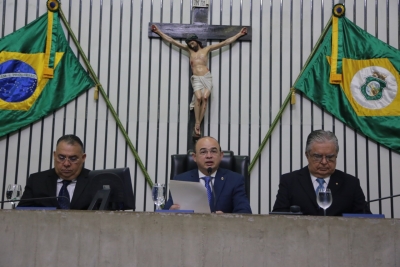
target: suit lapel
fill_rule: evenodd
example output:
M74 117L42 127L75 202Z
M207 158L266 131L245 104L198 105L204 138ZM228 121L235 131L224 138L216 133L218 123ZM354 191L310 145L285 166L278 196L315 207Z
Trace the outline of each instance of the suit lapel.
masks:
M199 175L199 173L198 169L195 169L191 171L190 179L192 179L189 181L198 182L200 181Z
M57 182L58 178L59 178L54 169L53 170L53 171L49 173L48 179L46 179L46 191L49 192L49 196L56 196L58 195L57 188ZM57 199L53 199L51 200L54 207L58 207L58 203Z
M225 180L224 174L225 176L226 172L224 169L219 168L217 171L216 176L214 179L214 186L216 202L217 202L220 195L225 184L226 178Z
M71 200L71 205L69 206L73 207L78 201L85 188L89 182L89 178L88 177L89 171L87 171L84 169L83 168L80 174L77 178L77 180L73 196Z
M313 184L312 185L310 173L308 169L308 165L301 170L300 175L299 183L300 183L307 195L311 200L316 208L318 208L319 207L316 201L316 195Z
M329 183L327 187L331 190L332 195L334 195L337 191L343 184L343 182L342 177L339 176L337 171L335 169L335 172L331 175Z

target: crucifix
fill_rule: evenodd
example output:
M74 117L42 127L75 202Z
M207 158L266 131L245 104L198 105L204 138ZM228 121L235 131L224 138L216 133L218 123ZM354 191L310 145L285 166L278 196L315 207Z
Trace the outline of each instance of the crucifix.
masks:
M202 136L201 130L203 122L203 119L208 102L208 98L213 87L212 80L212 76L207 66L208 54L212 51L234 42L239 38L242 41L251 41L251 27L245 26L208 25L208 8L201 7L197 7L192 9L192 24L162 23L149 23L149 30L148 34L149 38L160 38L190 53L190 67L191 85L192 89L189 95L190 108L195 111L190 113L188 127L188 150L193 149L196 141ZM207 40L224 40L222 42L206 46ZM187 45L183 44L175 39L184 39Z

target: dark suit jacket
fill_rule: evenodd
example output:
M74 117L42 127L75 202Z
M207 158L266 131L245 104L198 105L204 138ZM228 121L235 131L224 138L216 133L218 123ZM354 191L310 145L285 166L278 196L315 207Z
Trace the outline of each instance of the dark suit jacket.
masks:
M320 209L316 201L316 194L312 183L308 166L307 166L299 170L281 176L278 193L276 199L273 209L273 211L282 212L286 212L290 210L290 206L295 205L299 206L304 215L323 215L323 209ZM326 215L331 216L342 216L343 213L371 213L366 204L365 198L358 178L355 177L338 170L336 170L331 176L327 187L331 189L333 201L331 206L326 211Z
M211 210L213 212L217 211L221 211L225 213L252 213L250 206L249 201L246 195L244 185L244 177L239 174L223 168L218 168L214 182L215 208L213 204ZM173 179L176 180L192 182L199 182L199 178L198 169L195 169L178 175ZM169 209L174 202L171 195L164 208L165 209ZM214 196L212 196L212 203L214 203Z
M23 199L34 198L51 197L55 197L57 194L57 181L58 177L54 169L55 168L41 172L31 174L27 181L24 192L22 196L18 206L49 207L55 207L59 208L57 199L35 200L27 201L23 201ZM89 182L89 177L88 177L90 170L86 169L82 169L81 173L79 174L74 192L71 201L70 209L85 210L89 207L91 201L90 197L86 192Z

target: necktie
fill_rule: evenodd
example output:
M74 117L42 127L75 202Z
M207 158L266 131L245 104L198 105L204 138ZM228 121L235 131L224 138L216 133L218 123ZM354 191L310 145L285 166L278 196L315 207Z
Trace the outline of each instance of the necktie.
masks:
M316 179L319 184L319 185L316 189L316 194L318 194L318 192L320 189L324 189L324 186L323 186L325 182L325 180L321 178L318 178Z
M211 209L211 207L212 193L211 188L209 183L211 179L212 178L208 176L204 176L206 177L201 178L205 180L205 188L206 186L208 201Z
M69 193L67 189L67 186L72 182L68 180L63 180L62 182L63 184L59 192L59 195L57 195L61 198L58 198L58 202L61 209L69 209L70 207L70 198Z

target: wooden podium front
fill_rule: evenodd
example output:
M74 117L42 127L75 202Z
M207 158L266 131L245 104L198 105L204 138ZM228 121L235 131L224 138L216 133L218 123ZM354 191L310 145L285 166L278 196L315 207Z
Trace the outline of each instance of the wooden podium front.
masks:
M400 266L400 219L373 219L279 215L199 214L81 211L57 211L0 210L1 241L0 246L0 266L97 266L158 266L303 266Z

